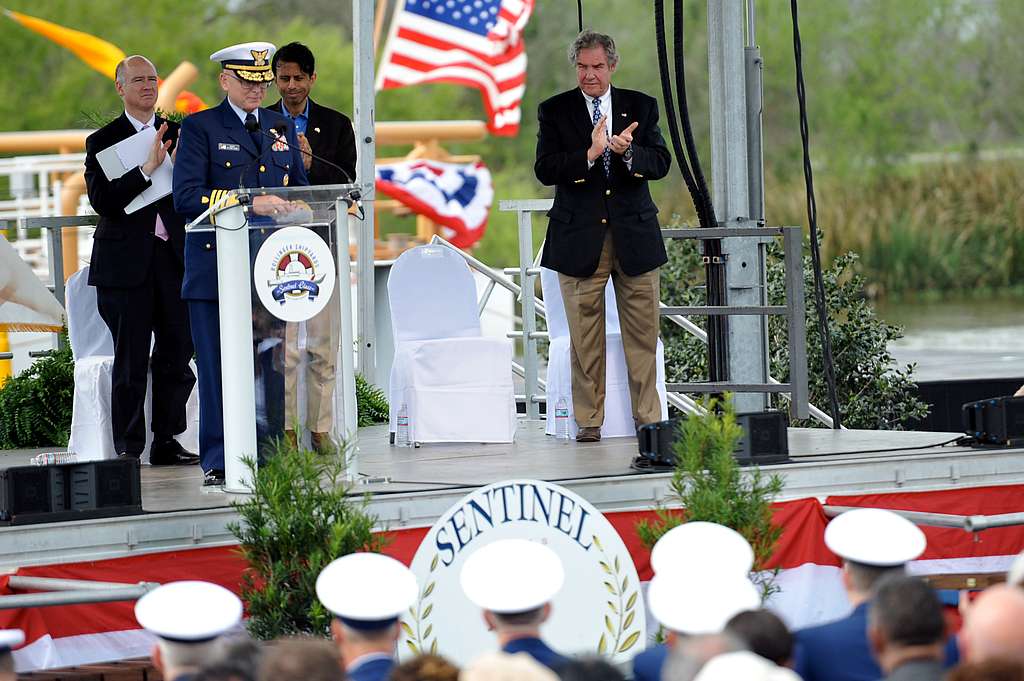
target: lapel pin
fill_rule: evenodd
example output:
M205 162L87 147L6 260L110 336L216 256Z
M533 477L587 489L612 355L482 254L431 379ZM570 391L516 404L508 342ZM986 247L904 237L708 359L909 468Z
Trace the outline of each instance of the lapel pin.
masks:
M314 132L319 133L321 131L319 127L314 127Z
M622 117L626 117L627 115L626 113L622 113L620 114Z

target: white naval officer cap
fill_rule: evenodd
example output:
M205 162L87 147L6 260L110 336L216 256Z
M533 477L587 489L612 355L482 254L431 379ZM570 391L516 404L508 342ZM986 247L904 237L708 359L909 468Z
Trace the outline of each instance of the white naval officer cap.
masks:
M500 539L492 542L474 551L464 562L460 576L460 583L467 598L477 606L491 612L508 615L527 612L541 607L550 601L562 587L565 575L561 559L553 550L544 544L523 539Z
M396 623L403 612L416 601L418 594L418 583L412 571L399 561L381 554L369 552L362 552L346 555L333 561L323 569L317 579L315 587L317 596L323 605L346 625L354 629L365 630L383 629Z
M651 612L660 623L670 630L689 635L713 634L721 632L729 620L738 613L760 607L760 596L756 587L743 575L728 572L703 574L670 572L655 574L649 583L648 596Z
M653 571L657 574L673 571L705 574L722 570L745 577L752 570L754 561L754 552L747 540L735 530L716 523L701 521L693 521L684 523L666 532L652 548L650 560Z
M823 539L828 548L845 560L870 566L893 567L901 565L919 557L925 551L926 541L924 533L910 521L896 513L885 509L863 508L845 512L833 519L826 528Z
M213 640L238 625L241 620L243 609L242 603L236 595L222 586L204 581L179 581L165 584L149 592L137 601L135 608L136 619L143 628L164 640L177 643L201 643Z
M235 75L243 80L253 82L271 82L274 78L271 66L271 60L276 49L272 43L256 41L236 44L222 49L210 55L210 60L221 64L222 68L230 71Z
M20 646L25 642L25 635L23 630L19 629L0 629L0 654L7 653L13 648Z

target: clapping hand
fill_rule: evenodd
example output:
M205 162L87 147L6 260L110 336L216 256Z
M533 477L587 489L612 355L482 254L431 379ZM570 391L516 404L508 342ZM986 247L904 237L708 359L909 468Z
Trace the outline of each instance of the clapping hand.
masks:
M594 161L603 154L605 149L608 145L606 125L606 120L607 116L603 115L594 126L591 136L592 143L587 153L588 161Z
M613 152L620 155L626 152L629 148L633 140L632 133L639 124L635 121L617 135L613 135L609 141L609 146Z
M163 141L163 138L168 128L167 124L165 121L157 131L147 159L141 167L142 172L147 176L151 176L156 169L162 164L167 155L167 151L172 144L172 140Z

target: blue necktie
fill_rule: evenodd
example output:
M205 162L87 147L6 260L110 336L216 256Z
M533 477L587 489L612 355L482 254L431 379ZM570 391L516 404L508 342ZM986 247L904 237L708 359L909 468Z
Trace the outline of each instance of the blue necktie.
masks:
M604 172L606 177L610 177L611 154L610 149L606 146L602 154L602 161ZM600 98L593 98L593 113L592 122L595 127L601 117L600 106Z

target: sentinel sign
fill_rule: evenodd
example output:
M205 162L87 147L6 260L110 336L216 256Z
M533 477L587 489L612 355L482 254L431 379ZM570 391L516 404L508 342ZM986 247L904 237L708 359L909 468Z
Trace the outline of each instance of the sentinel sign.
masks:
M476 550L498 539L518 538L543 543L558 553L566 573L565 585L552 602L552 615L542 629L543 638L556 650L566 655L603 654L624 662L646 644L646 616L637 573L630 556L616 531L597 509L570 490L548 482L532 480L510 480L479 488L452 506L428 532L410 565L420 584L419 598L403 619L401 654L408 658L420 652L437 652L462 665L483 652L499 648L495 638L486 628L481 611L464 596L459 581L463 561Z

